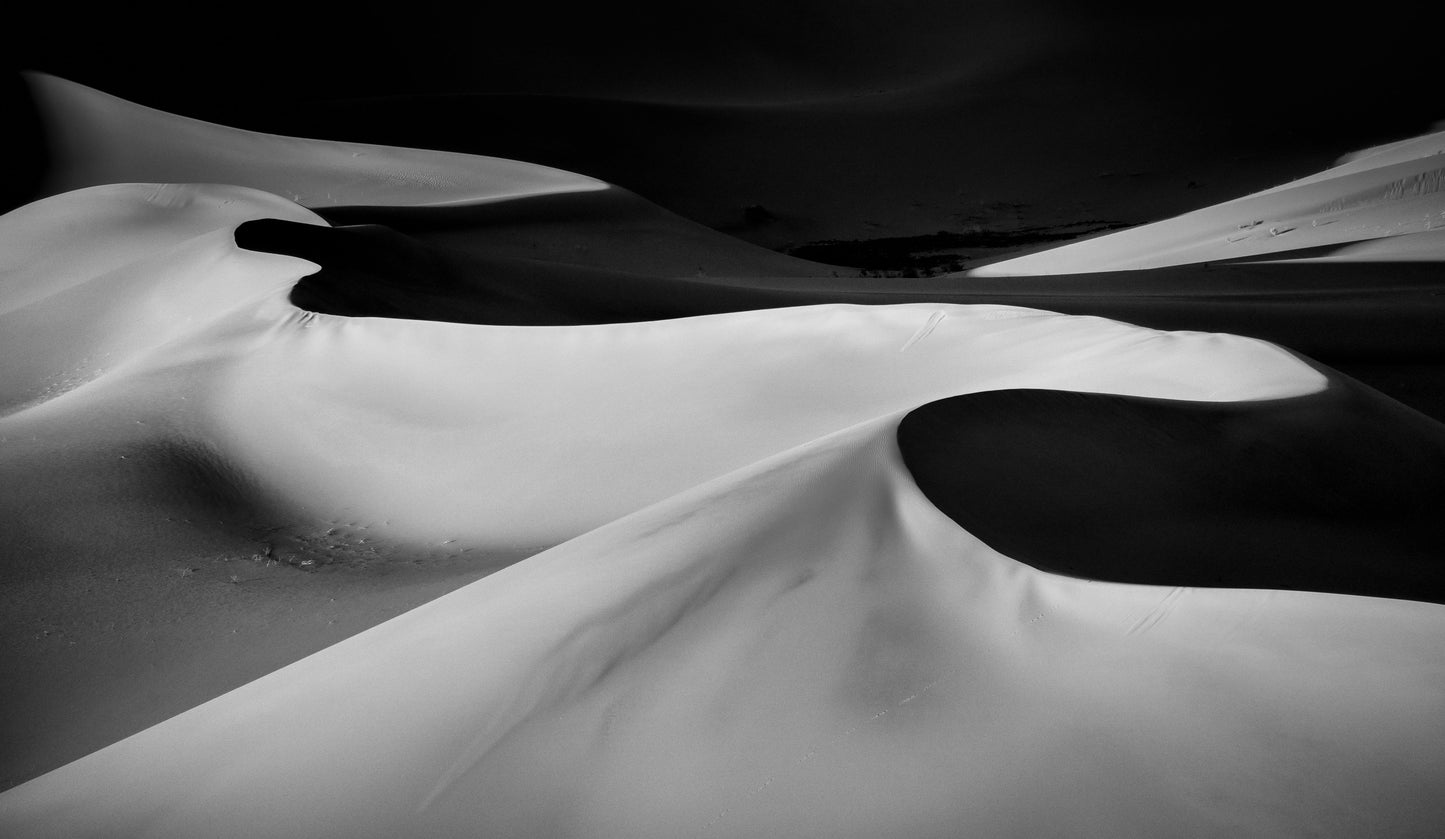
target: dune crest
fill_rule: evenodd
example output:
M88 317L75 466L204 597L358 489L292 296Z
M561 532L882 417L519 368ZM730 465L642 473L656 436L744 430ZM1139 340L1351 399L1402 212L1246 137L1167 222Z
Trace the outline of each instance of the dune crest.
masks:
M117 184L94 187L38 201L5 215L0 222L0 414L59 395L185 335L207 331L230 312L267 295L284 294L302 276L315 270L315 264L289 257L248 251L235 246L233 229L246 220L281 217L300 224L325 225L323 220L301 207L264 192L233 186L157 184ZM70 246L78 237L86 246Z

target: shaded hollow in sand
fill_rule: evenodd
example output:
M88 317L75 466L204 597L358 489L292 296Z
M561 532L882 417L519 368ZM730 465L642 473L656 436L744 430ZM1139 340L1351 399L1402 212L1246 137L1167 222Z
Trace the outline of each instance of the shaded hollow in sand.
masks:
M1445 428L1349 380L1336 378L1320 393L1294 398L1248 402L1208 403L1050 390L1008 390L972 394L933 402L908 414L897 434L905 464L924 493L946 514L998 551L1047 571L1091 579L1159 585L1292 589L1445 602L1445 562L1439 552L1439 500L1445 496Z

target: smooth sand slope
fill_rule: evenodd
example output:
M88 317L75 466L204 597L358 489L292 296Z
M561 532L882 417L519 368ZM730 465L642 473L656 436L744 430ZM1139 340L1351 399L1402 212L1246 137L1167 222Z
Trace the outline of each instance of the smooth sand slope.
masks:
M993 551L941 514L914 486L894 445L895 414L820 439L662 503L496 574L0 797L0 817L14 836L453 836L663 836L1252 835L1413 835L1440 818L1443 669L1437 652L1445 617L1437 605L1320 594L1134 586L1073 580L1035 571Z
M497 836L1416 835L1442 818L1445 612L1429 511L1444 493L1440 424L1274 345L1194 325L1265 323L1345 355L1436 364L1430 307L1408 322L1391 357L1387 329L1435 291L1428 264L1292 264L1298 272L1203 266L1036 279L1034 309L1012 304L1004 277L952 297L938 280L897 289L729 241L598 182L510 161L390 149L369 160L345 144L249 134L151 112L40 77L76 151L59 170L76 187L0 217L0 535L6 776L24 783L0 794L0 832L8 836ZM1184 320L1177 332L1043 309L1053 299ZM1366 180L1414 153L1404 146L1360 158ZM1102 276L1100 305L1064 286ZM142 184L148 171L205 184Z

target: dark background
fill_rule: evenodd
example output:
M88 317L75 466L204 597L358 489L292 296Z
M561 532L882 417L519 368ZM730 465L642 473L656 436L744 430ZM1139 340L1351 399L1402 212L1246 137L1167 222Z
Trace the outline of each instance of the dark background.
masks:
M743 185L841 163L855 147L861 159L927 159L930 172L881 170L896 189L848 181L850 200L893 205L934 177L980 184L980 201L999 190L990 177L1047 178L1050 155L976 163L996 146L1036 139L1070 150L1066 166L1112 171L1129 154L1151 175L1179 169L1178 183L1142 185L1134 217L1106 220L1135 224L1296 176L1352 148L1424 132L1439 118L1437 30L1422 16L1293 4L1163 4L1029 0L862 2L858 0L736 0L672 4L243 3L211 6L41 4L8 21L5 51L11 70L42 70L166 111L256 130L453 149L529 159L604 177L714 227L727 228L750 199ZM7 175L6 207L32 197L45 161L23 89L11 71L5 81L6 140L24 163ZM681 145L728 132L743 161L766 158L772 172L732 171L705 177L711 161L667 148L670 131ZM740 108L755 116L791 103L842 121L804 126L727 121ZM853 223L752 234L756 242L778 248L829 235L862 235ZM1240 163L1239 179L1182 171L1207 159ZM890 235L932 233L943 210L888 229ZM667 112L659 130L656 113L615 107L615 100L654 103ZM957 149L958 171L937 163L940 144ZM789 194L758 188L759 195L788 210ZM818 208L799 201L798 216L818 216ZM965 119L963 103L987 99ZM1205 191L1178 192L1191 179Z

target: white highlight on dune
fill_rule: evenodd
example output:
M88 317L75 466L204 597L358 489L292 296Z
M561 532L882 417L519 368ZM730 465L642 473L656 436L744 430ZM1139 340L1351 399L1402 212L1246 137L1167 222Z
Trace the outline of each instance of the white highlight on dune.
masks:
M1342 248L1325 256L1313 255L1309 258L1366 261L1445 260L1445 241L1437 232L1445 228L1445 130L1348 155L1331 169L1244 197L1161 221L986 265L969 271L976 276L1036 275L1131 270L1244 258L1291 258L1283 252L1308 248Z
M379 205L412 206L465 203L557 193L607 189L605 182L544 166L500 158L368 144L295 138L236 129L171 114L138 105L79 84L40 73L24 75L36 101L56 159L44 187L52 193L115 182L227 183L268 191L306 206Z

